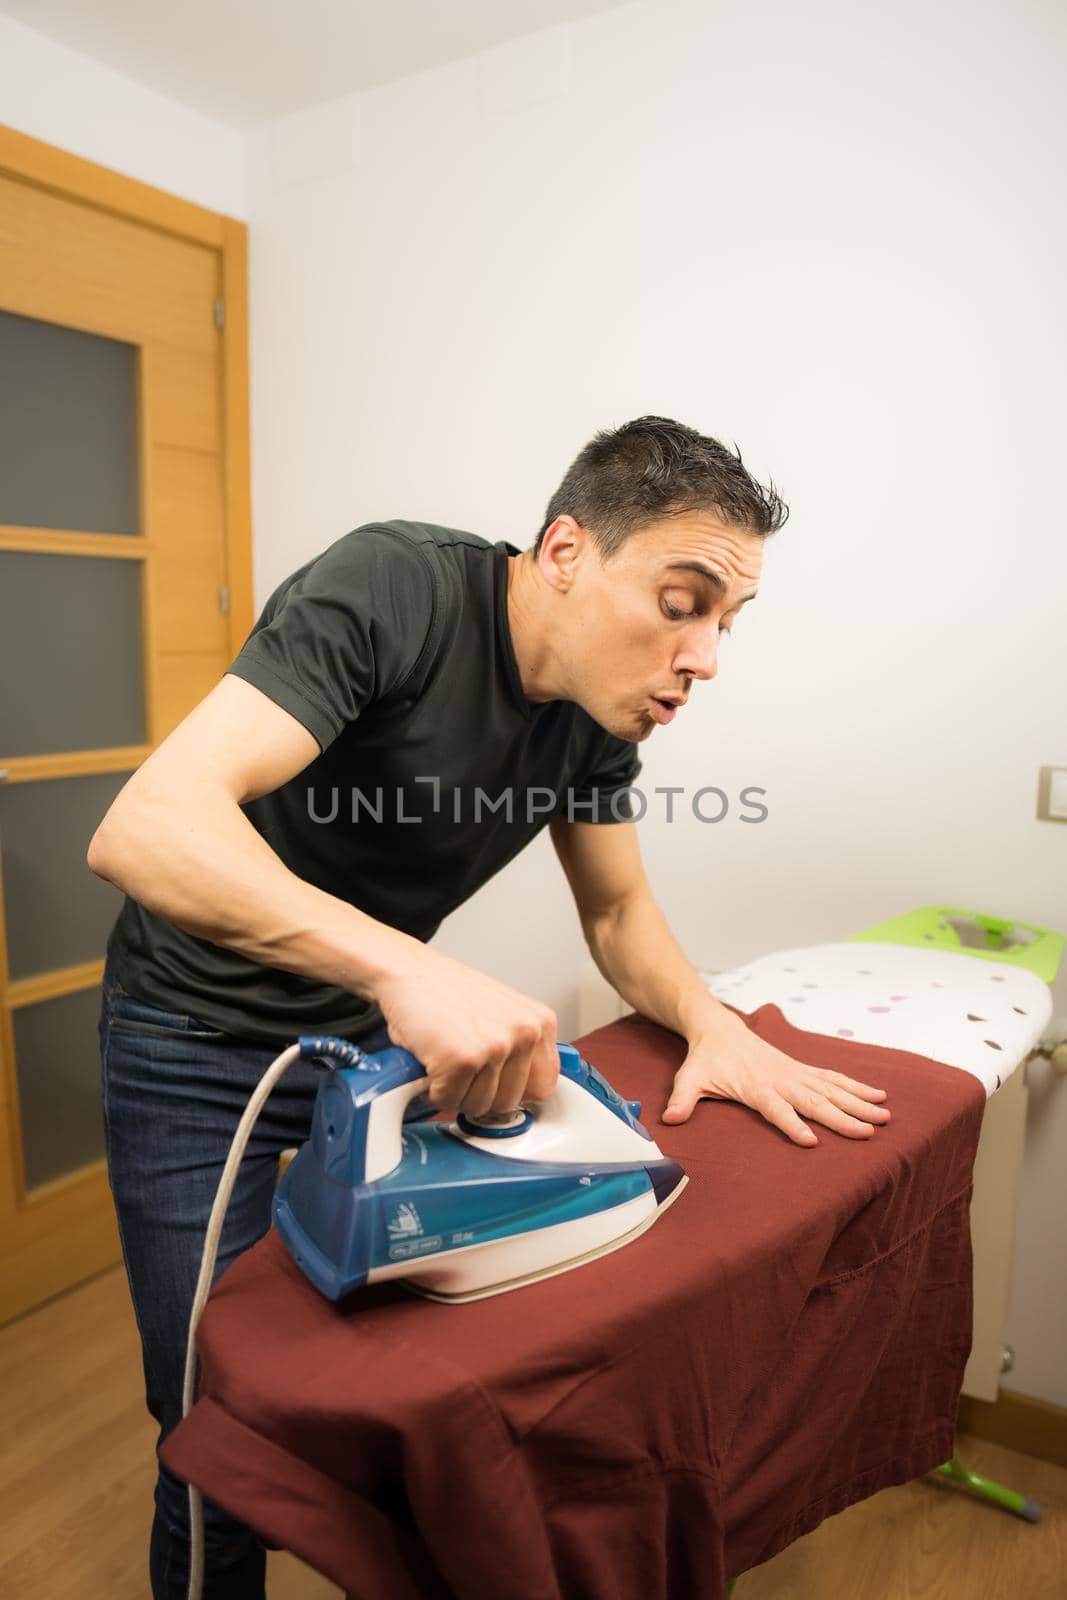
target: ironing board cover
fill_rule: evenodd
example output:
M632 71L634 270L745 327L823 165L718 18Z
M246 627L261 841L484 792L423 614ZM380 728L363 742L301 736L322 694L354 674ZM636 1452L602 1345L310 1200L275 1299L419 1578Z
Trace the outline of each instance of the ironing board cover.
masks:
M576 1041L623 1095L642 1099L660 1147L688 1171L690 1186L650 1232L617 1252L544 1282L471 1305L441 1306L379 1284L338 1309L310 1287L273 1233L237 1260L217 1283L201 1322L202 1398L160 1450L165 1462L276 1545L288 1548L361 1600L720 1600L727 1579L762 1562L852 1502L928 1471L952 1455L961 1381L971 1342L970 1178L987 1094L979 1075L906 1051L834 1033L800 1031L769 1001L744 1014L749 1028L798 1059L886 1087L893 1120L862 1141L819 1128L820 1145L801 1149L744 1105L706 1100L681 1127L657 1121L686 1046L676 1034L632 1016Z
M972 1073L984 1086L987 1096L995 1092L1037 1044L1052 1014L1052 996L1048 985L1033 971L1012 963L946 949L912 948L863 936L864 942L845 941L776 952L720 974L704 975L707 987L719 999L748 1016L767 1004L775 1004L789 1023L807 1032L914 1052Z

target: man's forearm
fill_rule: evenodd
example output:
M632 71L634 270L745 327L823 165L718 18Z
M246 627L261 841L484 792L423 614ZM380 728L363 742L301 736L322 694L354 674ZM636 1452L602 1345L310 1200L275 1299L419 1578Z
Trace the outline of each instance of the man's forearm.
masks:
M285 866L229 796L191 782L185 792L163 794L135 774L98 830L89 849L89 867L144 906L193 935L234 950L259 963L340 987L372 999L381 979L392 974L420 948L417 941L299 878Z
M617 910L590 921L584 931L591 952L601 973L636 1011L684 1036L689 1041L740 1027L739 1019L710 994L700 977L679 946L650 891L629 897Z

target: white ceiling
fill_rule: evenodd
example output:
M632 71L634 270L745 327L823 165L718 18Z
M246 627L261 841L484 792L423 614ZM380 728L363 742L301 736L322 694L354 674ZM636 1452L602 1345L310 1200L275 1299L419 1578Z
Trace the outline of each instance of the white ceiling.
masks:
M157 92L231 126L241 128L475 52L538 29L612 8L626 0L176 0L0 0L0 12Z

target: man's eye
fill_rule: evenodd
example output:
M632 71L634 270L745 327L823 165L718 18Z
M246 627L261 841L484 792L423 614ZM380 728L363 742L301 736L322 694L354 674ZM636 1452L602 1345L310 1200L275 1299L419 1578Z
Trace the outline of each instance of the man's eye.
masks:
M668 601L664 600L663 605L665 612L670 619L679 620L689 618L695 613L683 610L675 606Z

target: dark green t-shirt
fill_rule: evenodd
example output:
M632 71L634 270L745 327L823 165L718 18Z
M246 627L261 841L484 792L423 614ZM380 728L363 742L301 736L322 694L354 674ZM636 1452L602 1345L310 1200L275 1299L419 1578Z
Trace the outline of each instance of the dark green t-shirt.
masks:
M446 527L400 520L366 525L346 535L286 580L272 596L229 672L248 681L302 723L317 740L321 752L299 775L242 810L284 863L299 877L420 940L429 941L442 920L522 850L555 814L604 823L633 820L627 791L640 769L636 745L609 734L573 701L531 702L524 696L507 618L507 571L515 546ZM127 898L109 942L109 959L122 986L145 1002L194 1016L230 1034L279 1045L303 1032L329 1032L358 1040L382 1022L378 1007L342 989L263 966L221 946L191 936Z

